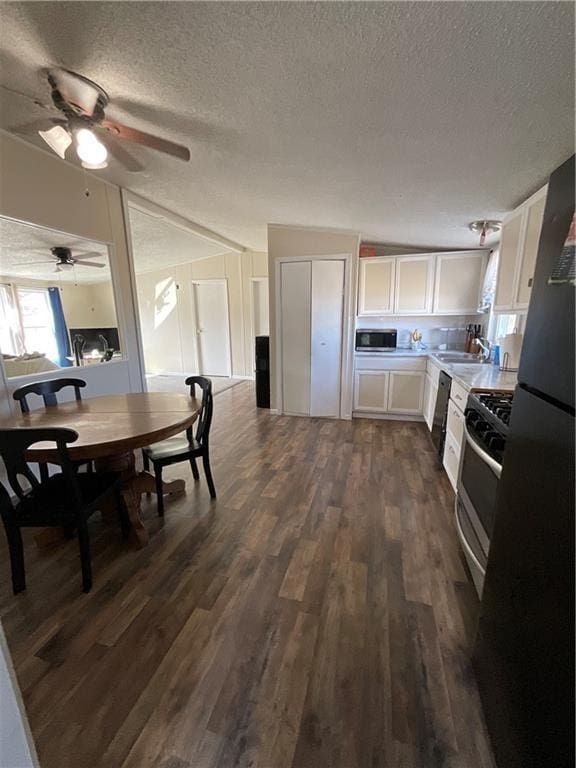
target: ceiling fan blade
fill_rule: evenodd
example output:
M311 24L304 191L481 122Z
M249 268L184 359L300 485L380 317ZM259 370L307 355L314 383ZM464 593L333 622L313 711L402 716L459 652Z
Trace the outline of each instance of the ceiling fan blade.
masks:
M186 162L190 161L190 152L188 148L184 146L138 130L110 120L104 119L100 124L114 135L126 140L134 142L155 150L171 155Z
M95 125L99 138L106 147L115 160L121 164L127 171L135 173L143 171L144 167L141 163L122 147L118 141L114 138L114 134L109 130L104 129L100 126Z
M89 261L81 259L74 259L74 265L78 265L91 267L104 268L106 265L103 263L99 263L91 261Z
M31 266L36 265L51 264L55 264L56 262L52 259L48 260L46 260L33 262L29 262L19 263L18 266Z
M93 251L87 252L80 252L75 250L75 253L78 254L78 258L83 259L101 258L105 258L106 254L101 254L103 253Z
M52 118L46 117L46 118L37 120L22 124L12 126L7 129L10 132L18 134L29 134L44 130L44 131L48 130L55 125L64 125L65 121L60 121L56 118Z

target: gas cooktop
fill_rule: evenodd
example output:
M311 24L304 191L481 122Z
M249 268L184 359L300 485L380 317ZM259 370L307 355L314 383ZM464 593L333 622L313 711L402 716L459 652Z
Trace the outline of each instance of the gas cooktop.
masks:
M513 392L491 392L487 393L478 392L469 395L465 414L467 427L474 435L476 440L501 464L507 436L513 401Z

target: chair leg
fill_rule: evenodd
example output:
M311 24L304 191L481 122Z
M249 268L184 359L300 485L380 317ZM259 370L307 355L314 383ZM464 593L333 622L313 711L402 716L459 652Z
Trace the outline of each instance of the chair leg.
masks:
M202 454L203 465L204 471L206 478L209 490L210 495L212 499L216 499L216 492L213 480L210 466L208 450Z
M199 481L199 472L197 466L196 461L194 457L190 457L190 464L192 472L193 477L195 481Z
M25 572L23 548L21 532L18 526L9 524L5 522L5 528L9 547L11 567L11 575L14 595L26 589Z
M143 451L142 450L143 465L144 471L149 472L150 470L150 460L147 454ZM150 498L151 495L149 491L146 492L146 498Z
M49 474L48 465L45 463L40 463L39 466L40 474L40 478L41 482L46 482L49 478Z
M162 469L162 465L157 465L159 466L154 465L156 486L157 502L157 511L159 516L164 516L164 503L163 492Z
M123 538L127 538L130 531L130 524L127 507L120 487L118 484L115 488L115 496L118 514Z
M89 536L87 527L85 521L78 527L78 536L81 560L83 593L86 593L90 591L92 586L92 572L90 548Z

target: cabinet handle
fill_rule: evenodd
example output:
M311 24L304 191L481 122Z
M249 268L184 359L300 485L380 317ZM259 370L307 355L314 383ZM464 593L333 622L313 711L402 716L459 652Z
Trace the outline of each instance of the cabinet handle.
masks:
M449 452L455 455L455 452L452 446L450 444L448 447Z
M462 398L460 395L456 394L455 393L454 397L456 400L460 400L461 402Z

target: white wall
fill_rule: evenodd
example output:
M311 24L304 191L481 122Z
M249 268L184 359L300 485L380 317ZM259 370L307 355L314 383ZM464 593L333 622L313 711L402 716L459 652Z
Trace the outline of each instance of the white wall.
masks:
M27 720L24 706L3 629L0 622L0 767L5 768L34 768L39 765Z
M197 373L197 358L195 324L191 282L195 279L226 279L229 299L232 372L235 376L252 376L251 351L252 344L251 327L251 299L250 294L252 277L267 277L267 254L247 251L240 254L231 252L154 271L137 274L136 279L142 341L147 373L177 372L188 373ZM159 296L164 292L169 303L159 302Z
M269 224L268 229L268 260L270 312L270 340L271 408L276 409L276 392L277 370L275 337L276 331L276 306L275 295L276 273L278 259L291 257L324 256L340 254L351 254L353 265L349 288L349 311L345 321L353 324L356 302L359 237L356 233ZM347 395L349 407L344 415L351 415L352 380L351 357L350 358L350 369L346 375L349 391ZM345 340L345 353L352 354L353 345Z
M135 315L120 188L99 180L96 172L85 173L55 156L0 131L0 215L10 218L108 244L118 315L118 324L125 358L121 361L83 368L82 374L87 382L89 394L135 391L142 389ZM9 413L13 406L10 394L15 387L39 378L48 378L46 374L17 378L7 382L0 362L0 415Z

